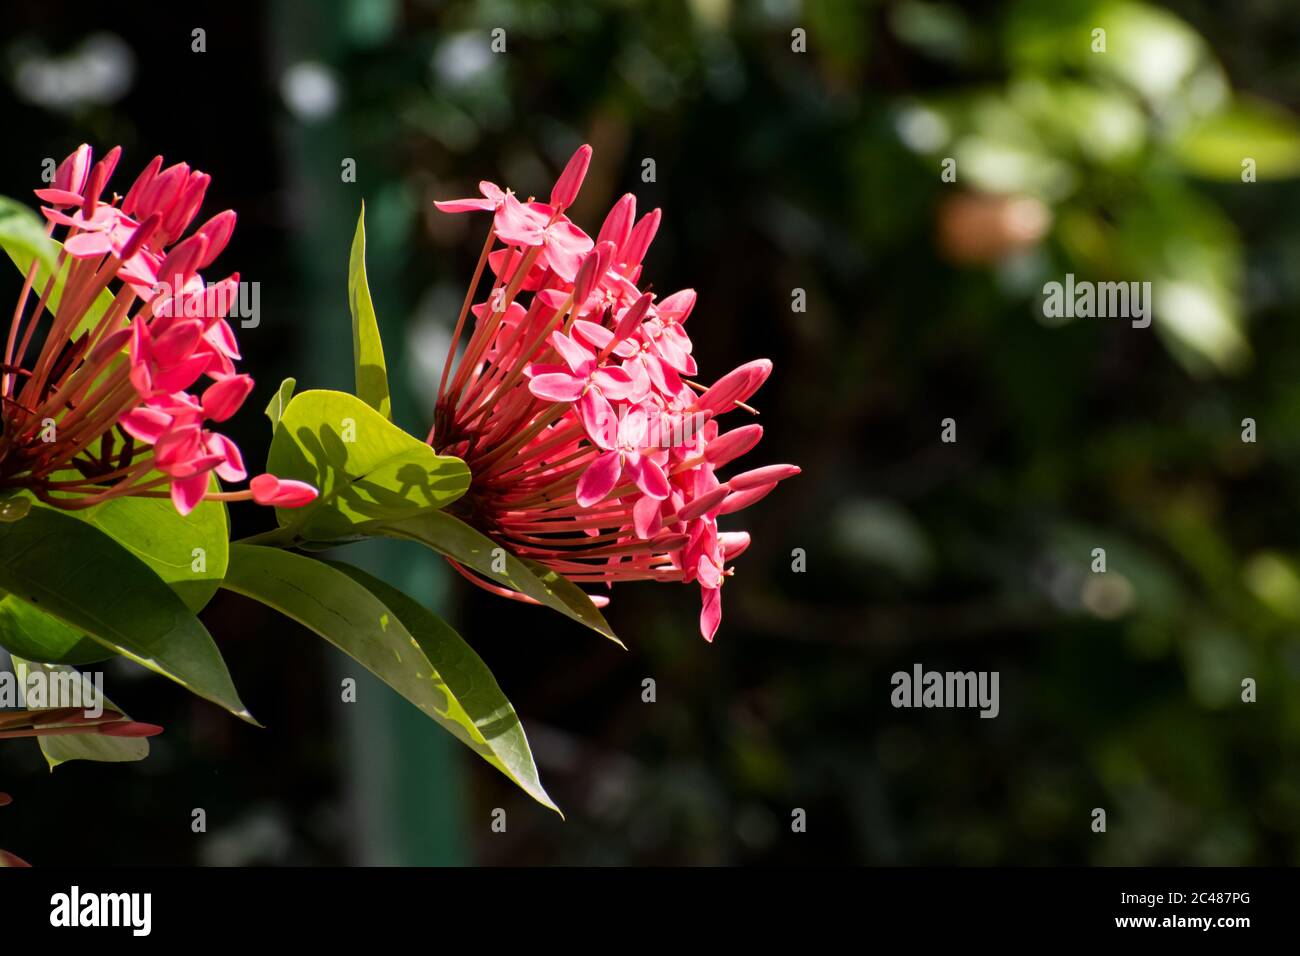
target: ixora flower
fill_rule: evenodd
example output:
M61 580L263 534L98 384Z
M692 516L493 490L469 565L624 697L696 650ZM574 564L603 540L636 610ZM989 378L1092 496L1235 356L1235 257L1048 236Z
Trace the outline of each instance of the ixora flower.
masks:
M592 149L583 145L570 160L546 203L521 200L490 182L480 183L482 197L435 203L443 212L491 211L493 221L453 334L428 441L438 452L463 458L472 473L470 490L452 509L508 549L583 585L639 580L697 583L702 591L701 633L711 641L721 621L721 584L733 573L728 563L750 545L747 532L719 530L718 519L763 499L782 479L800 473L795 465L766 466L724 479L716 473L758 443L763 429L753 422L723 431L718 418L744 404L770 375L772 363L764 358L742 365L710 386L701 385L685 324L696 302L694 290L683 290L660 300L640 289L642 262L661 220L657 209L637 219L633 194L616 202L594 240L565 216L584 179ZM456 564L464 576L495 593L517 597ZM485 298L474 301L488 269L493 275ZM474 325L456 361L470 315Z
M181 163L165 168L157 156L122 197L102 198L119 159L120 147L93 163L92 149L84 144L58 166L52 187L36 190L51 237L62 230L62 245L54 269L38 283L39 259L27 272L6 338L0 378L0 490L26 488L44 503L63 509L81 509L123 496L169 497L184 515L204 499L245 500L291 508L312 501L316 491L305 483L258 476L245 491L212 492L212 474L229 483L248 477L237 446L205 423L227 421L252 390L252 378L234 370L240 356L234 332L226 318L238 291L238 273L208 286L200 274L225 249L235 227L235 212L222 211L185 236L201 207L210 177Z

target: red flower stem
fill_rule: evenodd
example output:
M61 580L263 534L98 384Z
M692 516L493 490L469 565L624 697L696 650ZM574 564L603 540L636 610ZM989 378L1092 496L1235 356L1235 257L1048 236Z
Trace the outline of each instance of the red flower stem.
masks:
M562 447L582 435L582 426L576 422L557 428L555 433L542 441L530 451L530 455L522 460L509 462L505 468L497 472L494 467L498 457L490 455L476 461L476 466L481 468L485 462L492 464L483 471L484 476L494 481L504 481L517 472L531 472L543 457L554 448Z
M60 435L56 442L50 444L42 455L42 459L49 459L56 449L64 449L69 443L76 445L78 435L82 435L81 447L89 445L83 436L95 425L102 426L115 418L124 401L128 404L136 394L134 388L129 381L129 364L122 363L105 380L98 385L87 399L69 411L58 425ZM63 401L70 397L67 393L72 390L74 383L69 382L54 396L43 405L31 418L38 424L46 417L52 417L58 412ZM98 410L98 414L89 423L73 428L87 419L91 412ZM107 398L117 398L117 404L105 403ZM94 382L93 376L87 381ZM98 432L90 431L92 435Z
M468 371L471 377L477 374L477 367L485 351L533 265L541 252L541 247L532 247L524 255L518 264L499 302L493 304L490 296L489 303L492 307L489 313L492 317L489 323L477 327L469 345L458 372L457 379L461 380L461 373ZM458 397L466 382L460 380L459 385L453 384L452 392Z
M474 458L471 471L475 474L514 452L539 434L559 417L568 407L568 403L553 403L540 411L534 423L523 430L511 441L496 448L484 456Z
M169 497L169 492L154 492L150 490L169 483L171 479L165 475L160 475L155 479L138 484L127 481L120 482L101 494L79 499L58 498L58 506L68 510L79 510L92 507L103 502L127 495L149 497ZM33 490L42 501L54 503L42 486L36 486Z
M120 260L110 254L105 254L95 272L81 284L75 287L70 276L60 303L59 315L48 333L47 342L56 343L66 338L70 339L79 319L116 275L121 265ZM44 391L46 377L60 349L47 347L43 351L43 356L23 392L24 397L29 391L33 402ZM69 299L77 292L81 292L69 305Z
M39 258L34 258L27 272L11 321L6 343L4 364L7 368L19 364L15 359L15 347L24 312L40 263ZM0 381L0 394L12 395L11 388L14 376L6 371ZM52 235L54 224L50 223L46 235Z
M142 466L145 474L152 469L153 459L153 454L151 449L148 454L134 461L129 465L89 478L73 480L51 481L44 482L45 487L52 490L68 491L80 488L97 489L108 481L114 481L126 476L139 473Z
M448 376L455 357L456 351L475 292L479 284L495 240L495 228L489 228L483 247L464 299L452 337L447 359L443 367L437 397L440 402L445 395ZM433 434L432 429L428 441L432 442Z
M471 415L463 421L466 426L480 415L497 406L494 397L503 395L517 384L522 377L525 369L534 360L530 357L535 355L540 347L554 329L557 320L562 323L575 307L571 295L566 301L547 322L526 348L520 350L514 363L506 370L504 366L499 378L501 382L492 393L485 395L478 408L472 411ZM503 413L503 423L494 431L505 432L527 415L520 415L513 420ZM522 321L512 338L520 337L523 326ZM485 433L485 443L490 443L491 437ZM545 361L546 355L540 355L537 360ZM465 403L467 406L469 402L468 396Z

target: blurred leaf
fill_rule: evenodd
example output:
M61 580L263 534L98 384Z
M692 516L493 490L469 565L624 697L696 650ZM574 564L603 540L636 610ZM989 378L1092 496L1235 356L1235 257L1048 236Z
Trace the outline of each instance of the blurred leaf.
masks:
M1264 551L1253 555L1246 563L1241 575L1247 588L1276 614L1292 622L1300 622L1300 575L1294 563L1284 555L1274 551Z
M1157 277L1153 282L1157 329L1169 343L1173 352L1191 372L1203 374L1212 371L1226 373L1240 372L1248 363L1251 355L1250 345L1241 328L1240 305L1235 296L1211 280L1189 278Z
M340 540L356 535L362 522L405 518L444 507L461 496L469 486L470 473L461 459L438 455L430 446L398 428L357 397L336 391L312 390L294 396L283 411L273 437L267 467L276 476L307 481L319 489L320 497L305 508L277 509L278 520L286 531L313 542Z
M365 207L363 201L350 254L348 277L349 304L351 313L356 392L359 397L387 419L392 420L391 402L382 343L367 280L365 258L366 245L365 228Z
M1238 182L1242 181L1243 160L1250 158L1256 162L1256 175L1259 179L1286 178L1300 173L1300 125L1290 113L1265 102L1239 99L1226 109L1187 124L1180 130L1171 143L1173 155L1187 169L1197 175Z
M1214 624L1202 621L1182 644L1183 659L1188 672L1189 688L1194 699L1208 709L1221 709L1235 703L1240 704L1241 680L1256 671L1256 661L1239 635L1229 632Z
M1148 120L1139 103L1122 89L1108 88L1076 82L1052 81L1037 77L1025 77L1013 81L1008 90L1009 101L1022 115L1029 117L1056 153L1063 153L1103 165L1119 164L1138 157L1146 141Z
M1240 292L1242 277L1242 249L1235 227L1225 214L1182 181L1149 174L1141 194L1134 194L1116 212L1117 227L1110 243L1115 267L1133 271L1110 278L1131 281L1150 281L1155 315L1154 327L1180 361L1194 374L1233 373L1242 370L1251 360L1251 348L1244 333Z
M843 68L858 66L865 61L867 49L875 30L871 15L871 5L860 3L856 0L816 0L807 5L805 12L808 23L808 42L810 50L819 47L830 60Z
M1022 0L1011 7L1007 17L1007 49L1012 62L1020 68L1046 75L1061 75L1080 71L1121 81L1158 108L1174 107L1196 113L1211 111L1223 103L1227 88L1222 72L1199 33L1173 13L1151 5L1123 0ZM1094 50L1096 30L1104 30L1105 50Z
M235 544L226 588L266 604L305 626L352 657L515 782L539 803L559 811L543 789L520 721L485 664L452 628L430 611L392 587L355 568L261 546Z
M957 181L985 192L1033 195L1051 201L1063 199L1077 188L1080 179L1072 163L1048 142L1045 134L1050 132L1020 103L1015 103L1000 90L983 90L973 93L938 99L927 105L937 129L954 132L950 144L947 135L934 137L933 149L949 151L957 163ZM912 117L927 115L913 111Z
M39 259L44 270L50 271L55 268L59 252L59 244L47 235L42 219L27 206L9 198L0 196L0 244L24 274L34 259Z
M910 583L920 582L930 573L934 564L934 555L925 531L907 511L896 502L881 498L854 498L840 504L832 517L833 536L837 546L846 555L874 565L885 567Z
M1040 152L977 135L961 137L953 148L959 172L965 181L984 191L996 193L1029 194L1049 200L1060 200L1077 188L1078 176L1069 164L1051 156L1045 151Z
M0 524L0 587L92 637L96 641L222 706L248 722L254 722L238 698L225 664L207 631L176 593L142 560L94 526L45 507L34 507L22 521Z
M899 38L938 59L962 62L970 58L973 45L972 33L965 12L954 4L906 0L891 9L890 25Z

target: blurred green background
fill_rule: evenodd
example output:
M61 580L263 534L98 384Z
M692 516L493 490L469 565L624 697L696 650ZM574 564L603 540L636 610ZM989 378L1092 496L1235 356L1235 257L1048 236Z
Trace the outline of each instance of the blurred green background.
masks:
M1293 519L1300 494L1300 124L1300 12L1291 2L997 2L389 0L152 5L48 1L6 8L0 47L0 192L29 198L45 158L122 143L118 190L158 151L213 174L207 209L236 208L240 225L219 266L261 283L262 325L240 335L258 389L232 429L250 463L263 460L270 435L257 411L286 374L309 386L346 387L351 366L344 266L360 202L367 201L371 286L399 387L398 423L424 435L448 335L482 238L482 218L439 216L431 200L470 194L481 177L541 195L576 144L592 142L596 156L574 218L591 232L622 191L665 213L645 274L660 296L689 285L700 294L689 328L705 378L765 355L777 369L756 400L767 432L753 463L797 461L805 473L729 524L755 536L725 594L724 626L712 647L699 640L694 588L621 586L607 615L631 649L625 654L549 613L469 592L420 551L390 543L363 556L371 568L448 612L514 701L566 823L538 806L377 682L363 681L357 705L338 701L347 660L284 620L224 591L205 614L261 732L128 665L109 671L108 692L136 717L167 726L144 764L64 766L50 775L30 741L0 746L0 786L16 799L0 816L0 843L34 863L939 864L1300 864L1300 539ZM1000 672L1001 715L891 708L891 673L925 668ZM1043 318L1042 286L1065 278L1152 282L1156 321ZM237 535L262 530L269 517L243 505L232 512ZM1107 833L1091 832L1094 807L1107 809ZM207 810L208 833L190 832L196 807ZM807 833L790 832L793 809L807 811ZM943 419L956 419L957 442L940 442ZM1242 679L1257 681L1257 702L1241 702ZM507 811L506 833L490 830L493 808ZM1096 547L1107 550L1106 574L1091 571Z

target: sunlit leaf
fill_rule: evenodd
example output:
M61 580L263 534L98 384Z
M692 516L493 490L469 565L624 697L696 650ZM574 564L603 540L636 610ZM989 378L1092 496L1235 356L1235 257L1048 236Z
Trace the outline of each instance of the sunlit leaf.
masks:
M268 471L280 477L307 481L319 489L320 497L308 507L276 510L280 524L299 537L316 541L343 540L357 533L356 525L369 521L398 519L445 507L464 493L470 482L469 470L459 458L438 455L430 446L399 429L359 398L337 391L313 390L295 395L284 409L274 435L268 459Z
M484 663L449 625L396 589L355 568L262 546L235 544L225 587L266 604L307 627L352 657L506 775L544 806L558 810L541 785L524 731L515 712Z
M352 324L356 395L386 418L392 420L391 403L384 354L376 316L368 285L365 258L366 247L365 224L365 208L363 203L358 220L350 255L348 275L348 293Z

